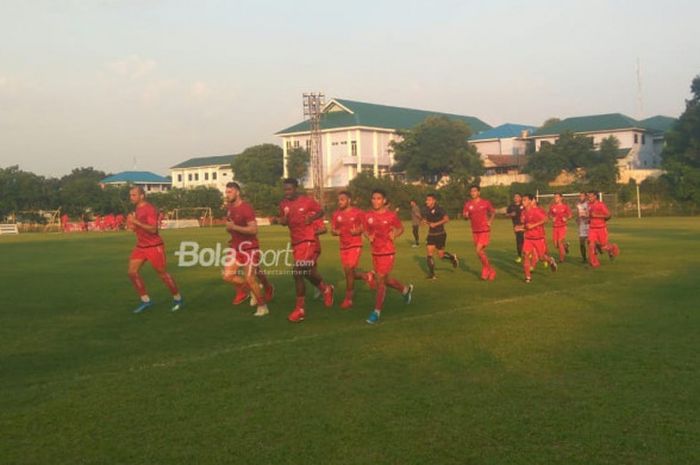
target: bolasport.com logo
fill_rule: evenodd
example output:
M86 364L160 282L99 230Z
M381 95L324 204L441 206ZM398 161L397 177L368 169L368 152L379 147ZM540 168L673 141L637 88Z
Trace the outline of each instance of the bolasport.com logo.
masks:
M213 247L203 247L195 241L182 241L174 254L177 258L177 267L221 267L225 268L234 266L245 267L252 265L264 268L268 273L285 274L292 273L295 267L300 268L310 267L315 264L315 260L294 260L294 253L289 242L284 249L249 249L250 242L243 242L238 250L218 243Z

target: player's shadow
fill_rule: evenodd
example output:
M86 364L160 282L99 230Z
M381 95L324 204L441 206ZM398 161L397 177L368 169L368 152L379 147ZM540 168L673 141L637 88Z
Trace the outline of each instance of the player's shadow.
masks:
M480 272L470 268L460 256L459 260L459 264L457 268L453 267L450 261L441 259L436 255L434 256L435 262L435 268L436 274L449 273L456 273L459 271L471 274L480 278ZM423 271L426 276L428 275L428 269L426 261L426 256L415 255L413 258L419 268Z

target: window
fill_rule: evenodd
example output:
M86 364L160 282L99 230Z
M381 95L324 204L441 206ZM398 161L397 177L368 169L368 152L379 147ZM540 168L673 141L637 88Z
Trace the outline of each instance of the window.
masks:
M147 185L146 188L147 191L151 191L151 185Z
M299 148L300 146L300 144L298 140L295 140L294 143L294 148Z
M638 134L635 133L634 136L634 144L637 144L638 142Z
M291 150L292 146L291 141L286 141L286 146L287 150Z
M195 173L194 175L194 179L195 181L199 181L199 173Z
M204 180L207 181L208 181L209 177L209 173L207 172L205 173L204 174Z
M306 147L307 152L309 150L310 150L311 141L312 140L308 139L305 141Z
M351 156L357 156L357 146L356 141L351 141Z
M178 174L177 177L178 182L182 182L182 174Z
M645 143L645 134L642 134L641 142L643 146Z
M340 144L343 145L347 145L347 141L341 141Z
M212 175L212 180L217 180L217 172L213 172Z
M191 173L189 174L188 175L188 181L192 181L193 178Z

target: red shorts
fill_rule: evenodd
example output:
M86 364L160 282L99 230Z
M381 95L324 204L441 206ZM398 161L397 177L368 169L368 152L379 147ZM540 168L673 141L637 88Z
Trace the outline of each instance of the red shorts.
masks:
M566 239L567 228L566 224L562 226L557 226L553 227L553 240L555 243Z
M486 246L489 244L490 240L490 233L491 232L488 231L484 232L473 232L473 240L475 245L479 245Z
M150 247L135 247L132 251L130 258L132 260L139 260L148 261L151 263L152 267L158 270L166 268L166 256L163 244L158 246Z
M300 266L312 266L316 264L320 250L316 243L312 241L305 241L292 246L295 263Z
M261 253L259 249L239 250L231 249L227 255L225 263L227 267L235 265L238 267L250 266L251 265L256 267L259 266L261 258Z
M546 253L546 244L544 238L540 239L527 239L527 237L524 241L522 250L523 254L529 255L534 252L538 258L542 258Z
M596 243L602 245L606 245L608 242L608 233L607 228L590 228L588 234L588 241L592 243Z
M388 275L392 271L394 263L395 258L395 254L390 254L386 255L372 255L373 267L376 274L383 275Z
M355 268L358 266L360 257L362 252L362 247L351 247L353 248L341 249L340 253L341 265L345 268Z

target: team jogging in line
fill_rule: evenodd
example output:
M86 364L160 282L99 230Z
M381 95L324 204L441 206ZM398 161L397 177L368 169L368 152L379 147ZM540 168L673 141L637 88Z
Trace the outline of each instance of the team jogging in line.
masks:
M412 300L415 285L394 275L396 251L395 242L404 232L404 228L385 191L378 189L372 190L369 210L365 211L354 206L351 192L343 191L337 194L337 205L326 226L323 209L315 199L301 192L296 178L283 179L284 195L280 202L278 214L270 219L270 223L288 228L292 256L291 275L295 291L295 302L286 319L295 324L306 320L307 286L311 287L314 298L322 299L324 307L331 308L335 305L336 288L324 279L318 268L321 246L320 235L329 233L338 240L338 256L344 277L344 292L340 310L352 310L358 286L375 293L375 302L365 321L376 325L382 319L387 291L396 291L407 306ZM516 263L522 264L524 284L530 283L538 261L554 273L569 256L570 246L566 239L569 221L577 224L581 260L595 269L601 266L599 255L606 253L611 261L620 254L618 244L609 242L607 222L612 215L597 191L581 192L573 211L565 202L561 193L554 194L553 201L546 209L540 206L535 194L515 194L505 213L511 220L515 239ZM268 305L275 297L275 289L264 270L255 210L243 197L241 185L230 181L225 189L226 225L229 247L221 275L224 282L233 287L232 305L240 305L247 301L255 308L254 317L266 317L270 312ZM127 217L127 226L136 234L137 242L129 258L128 275L141 301L132 313L141 313L153 306L139 271L147 260L173 296L172 312L184 309L184 300L174 279L167 270L165 246L158 230L158 209L146 201L146 194L140 186L129 190L134 212ZM461 262L456 253L447 250L447 232L445 226L451 219L439 203L437 194L428 194L422 202L411 200L412 246L419 246L419 226L427 226L426 257L427 281L438 279L436 260L456 269ZM480 279L488 282L496 280L497 272L488 256L492 225L496 212L491 202L481 197L480 186L473 185L461 213L462 219L470 223L475 254L481 266ZM365 243L369 244L372 270L362 270L359 266ZM548 249L547 234L550 221L552 253Z

